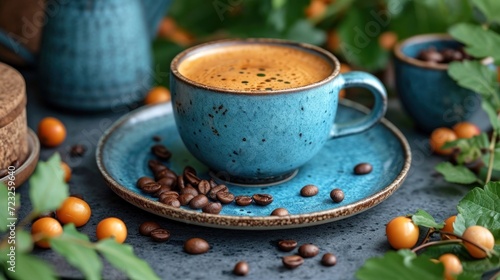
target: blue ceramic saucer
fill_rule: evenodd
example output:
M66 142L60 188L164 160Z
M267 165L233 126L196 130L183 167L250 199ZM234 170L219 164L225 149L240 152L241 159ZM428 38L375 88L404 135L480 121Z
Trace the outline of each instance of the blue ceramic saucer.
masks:
M153 197L144 193L134 185L140 176L153 176L147 165L148 160L154 158L149 149L155 143L152 136L160 136L163 144L171 150L173 155L167 165L177 173L181 173L186 165L194 166L200 177L210 178L208 168L196 160L186 149L176 129L171 103L166 103L141 108L130 113L119 120L105 132L100 140L96 155L98 167L109 187L123 199L140 208L163 217L187 223L212 227L253 230L281 229L308 226L335 221L357 214L377 205L389 197L403 182L409 169L411 160L410 148L403 134L393 125L385 119L369 130L356 135L330 140L318 155L300 169L297 175L290 180L274 186L266 187L247 187L228 185L234 195L251 195L257 193L271 194L274 198L274 202L267 206L250 205L244 207L233 204L225 205L219 215L203 213L186 207L173 208L159 202ZM338 108L337 121L349 120L365 116L367 109L349 100L344 100ZM373 166L373 171L366 175L354 175L353 167L360 162L370 162ZM302 197L299 189L308 184L313 184L319 187L319 193L312 197ZM334 203L330 197L330 191L335 188L341 188L346 196L341 203ZM290 215L281 217L269 215L273 210L280 207L288 209ZM342 149L332 150L333 145Z

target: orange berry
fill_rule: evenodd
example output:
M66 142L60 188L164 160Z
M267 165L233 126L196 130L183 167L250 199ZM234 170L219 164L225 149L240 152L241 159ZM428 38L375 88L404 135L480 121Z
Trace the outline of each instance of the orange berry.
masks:
M39 122L38 127L38 136L41 144L47 147L55 147L63 143L66 137L66 129L63 123L59 120L53 117L46 117Z
M332 52L338 52L340 49L340 38L337 31L336 30L332 30L327 33L327 38L326 45L327 49L331 51Z
M102 220L97 226L96 231L97 239L99 240L111 237L115 238L116 242L120 243L124 242L127 236L127 228L124 222L119 219L114 217L110 217Z
M61 235L63 233L63 229L59 222L55 219L50 217L46 217L36 220L32 225L31 232L32 236L35 240L36 245L42 248L50 248L50 243L48 239L52 237L56 237Z
M462 273L463 269L462 265L459 259L456 255L449 253L445 254L444 254L439 257L439 261L443 264L445 268L444 275L446 280L453 280L457 278L455 277L461 273Z
M433 131L430 137L430 144L432 151L442 155L450 155L453 151L453 149L442 149L442 146L446 144L448 142L453 141L457 139L457 137L454 131L448 128L443 127L439 128L438 128Z
M68 164L64 162L61 162L61 166L63 170L64 174L64 180L67 184L70 181L72 173L72 171Z
M444 228L443 226L442 231L447 232L454 232L453 224L458 216L454 215L446 219L444 223L445 223ZM441 234L441 239L444 240L457 239L457 237L451 235Z
M89 220L91 215L91 211L90 207L87 202L79 198L75 197L67 197L56 212L57 219L63 224L73 223L77 227L85 225Z
M480 226L474 225L476 226L471 226L466 229L463 234L462 237L483 247L488 250L492 250L495 244L495 240L493 235L487 228ZM487 253L481 249L474 245L468 242L464 241L464 245L467 250L472 257L480 259L487 257Z
M145 104L154 104L171 101L171 98L170 91L166 88L162 86L156 86L151 89L148 93L144 101Z
M402 249L408 249L413 247L417 243L419 235L419 228L413 223L412 219L404 216L400 216L395 218L388 223L386 227L386 233L388 241L393 248L397 250Z
M481 130L474 124L469 122L461 122L459 123L458 123L453 126L453 130L459 139L464 138L471 138L480 134Z
M166 17L162 19L158 28L158 36L164 38L168 38L177 28L177 26L175 22L172 18L168 17Z
M398 40L398 38L397 34L391 31L386 31L381 34L378 39L379 45L380 45L382 49L388 50L392 50L392 49L396 44Z
M327 7L327 5L324 1L318 0L312 0L310 4L306 9L305 13L308 18L313 18L322 15L325 11Z

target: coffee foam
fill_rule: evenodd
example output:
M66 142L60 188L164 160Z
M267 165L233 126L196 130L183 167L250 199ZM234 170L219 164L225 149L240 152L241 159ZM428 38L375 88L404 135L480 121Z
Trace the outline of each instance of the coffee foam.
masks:
M292 47L264 44L241 44L236 45L220 47L194 54L183 60L178 68L180 74L191 80L204 85L218 88L236 90L244 92L261 91L269 91L301 87L323 80L333 72L333 66L325 59L318 55Z

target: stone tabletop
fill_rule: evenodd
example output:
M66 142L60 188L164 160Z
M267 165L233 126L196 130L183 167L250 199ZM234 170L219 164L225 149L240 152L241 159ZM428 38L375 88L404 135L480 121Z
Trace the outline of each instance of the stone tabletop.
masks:
M70 193L82 194L91 207L92 215L89 223L78 229L88 235L92 240L96 240L95 227L101 219L111 216L116 216L125 222L129 231L126 243L132 245L136 254L148 262L162 279L232 279L239 278L230 272L238 261L244 260L249 263L250 272L245 279L354 279L355 272L370 257L380 256L390 249L385 236L385 224L394 217L411 213L421 208L432 214L438 221L456 213L455 206L467 191L467 187L445 183L434 171L434 166L443 159L430 154L427 137L414 129L410 120L401 110L396 99L391 100L386 117L400 128L407 138L412 150L412 165L406 181L393 195L376 207L352 217L327 224L305 228L267 231L249 231L214 229L171 221L138 209L116 195L107 187L98 170L95 159L95 150L100 136L116 119L123 115L125 111L96 114L65 112L49 107L42 103L35 79L31 72L22 72L27 81L28 101L28 126L35 130L39 120L46 116L53 116L63 121L66 126L68 134L66 141L55 149L42 149L41 159L45 160L57 150L74 171L70 184ZM277 251L276 242L282 239L295 239L300 244L313 243L320 247L320 254L312 259L306 259L303 265L293 270L284 268L280 257L291 254ZM73 279L82 277L80 273L52 251L36 249L35 254L52 264L61 277ZM171 232L171 239L165 243L156 243L138 233L138 228L141 223L148 220L156 221ZM182 250L183 242L192 237L200 237L210 242L211 248L208 253L200 255L189 255ZM325 267L320 264L321 257L326 251L337 255L338 263L333 267ZM22 197L21 217L30 207L28 199L29 185L25 184L18 189ZM104 279L125 279L124 275L106 263L103 272ZM88 149L83 157L69 157L69 148L75 144L84 144Z

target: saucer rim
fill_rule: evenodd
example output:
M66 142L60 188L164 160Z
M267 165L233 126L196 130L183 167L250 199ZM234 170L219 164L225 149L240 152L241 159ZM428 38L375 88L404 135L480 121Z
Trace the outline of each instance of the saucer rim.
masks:
M145 106L137 109L123 116L104 132L99 141L96 151L96 161L99 170L109 188L127 202L141 209L166 218L184 223L215 228L253 230L270 230L287 229L312 226L332 222L354 216L372 208L385 200L395 192L405 180L411 165L411 150L406 138L396 126L383 117L380 121L398 140L401 144L405 159L400 172L392 182L377 192L358 201L343 206L321 211L283 216L236 216L204 213L180 208L172 208L158 201L154 201L127 188L118 183L108 172L103 155L105 145L114 132L128 123L129 119L140 115L147 110L153 110L161 106L169 106L170 102ZM366 114L371 110L353 101L343 99L338 103Z

